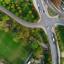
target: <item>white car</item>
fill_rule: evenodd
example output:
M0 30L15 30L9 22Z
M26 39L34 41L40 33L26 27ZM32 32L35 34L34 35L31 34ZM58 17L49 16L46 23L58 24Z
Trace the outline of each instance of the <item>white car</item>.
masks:
M55 41L55 37L53 32L52 34L52 39L54 43Z
M30 60L28 63L29 64L31 64Z

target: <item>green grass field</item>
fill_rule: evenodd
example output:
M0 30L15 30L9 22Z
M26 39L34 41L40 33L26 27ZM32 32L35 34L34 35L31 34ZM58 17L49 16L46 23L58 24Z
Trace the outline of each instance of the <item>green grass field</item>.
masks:
M56 35L58 42L60 50L60 56L63 56L62 55L62 54L64 51L64 26L60 25L58 25L55 30L56 31ZM60 61L61 59L60 64L64 64L64 57L62 57L60 59Z
M64 64L64 58L61 58L61 64Z
M61 51L64 51L64 26L58 25L60 26L56 27L56 32L57 38L59 45Z
M17 59L15 58L19 58L23 60L24 60L29 56L30 50L29 48L28 52L23 45L24 42L19 43L21 42L20 41L16 43L15 41L14 43L13 36L11 33L5 33L4 31L0 31L0 56L5 59L5 58L11 62L15 60Z

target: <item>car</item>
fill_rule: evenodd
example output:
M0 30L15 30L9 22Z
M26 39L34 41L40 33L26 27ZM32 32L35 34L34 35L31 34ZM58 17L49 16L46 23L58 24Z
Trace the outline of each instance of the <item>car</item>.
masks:
M31 64L30 60L28 63L29 64Z
M38 3L38 8L40 12L40 5Z
M54 37L53 39L53 43L55 41Z
M43 10L43 13L45 13L45 10Z
M52 39L54 43L55 41L55 36L53 32L52 33Z

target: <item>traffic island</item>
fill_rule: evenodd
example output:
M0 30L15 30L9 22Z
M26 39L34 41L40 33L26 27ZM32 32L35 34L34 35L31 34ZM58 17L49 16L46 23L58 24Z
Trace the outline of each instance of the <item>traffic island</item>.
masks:
M56 11L53 9L49 7L46 9L48 10L48 14L52 17L54 17L58 15Z

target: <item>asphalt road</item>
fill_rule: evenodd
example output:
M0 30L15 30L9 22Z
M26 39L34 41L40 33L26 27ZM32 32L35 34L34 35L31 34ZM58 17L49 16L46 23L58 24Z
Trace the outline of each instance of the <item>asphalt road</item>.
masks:
M53 19L52 19L48 17L47 16L45 13L44 11L43 13L43 9L42 5L43 7L42 2L41 0L35 0L39 3L36 4L39 5L40 4L39 8L40 6L39 10L40 8L40 12L42 15L41 14L42 18L39 24L40 25L42 25L42 27L45 27L48 37L50 46L52 58L52 62L53 64L57 64L57 59L56 61L57 57L57 53L55 45L53 42L52 37L51 38L52 32L51 31L52 27L56 22L55 23L56 19L57 18Z
M57 50L55 46L56 46L53 41L52 38L53 40L52 33L52 27L54 27L56 23L57 24L64 24L64 20L60 19L56 18L58 17L54 18L49 18L46 14L44 8L44 6L46 5L42 4L42 0L35 0L37 4L39 10L40 16L40 21L37 23L30 23L23 20L16 16L12 13L6 9L4 7L0 6L0 10L6 14L8 15L15 20L17 21L15 22L17 22L24 26L32 28L42 28L43 30L43 27L46 32L48 36L50 46L52 58L52 64L57 64Z

